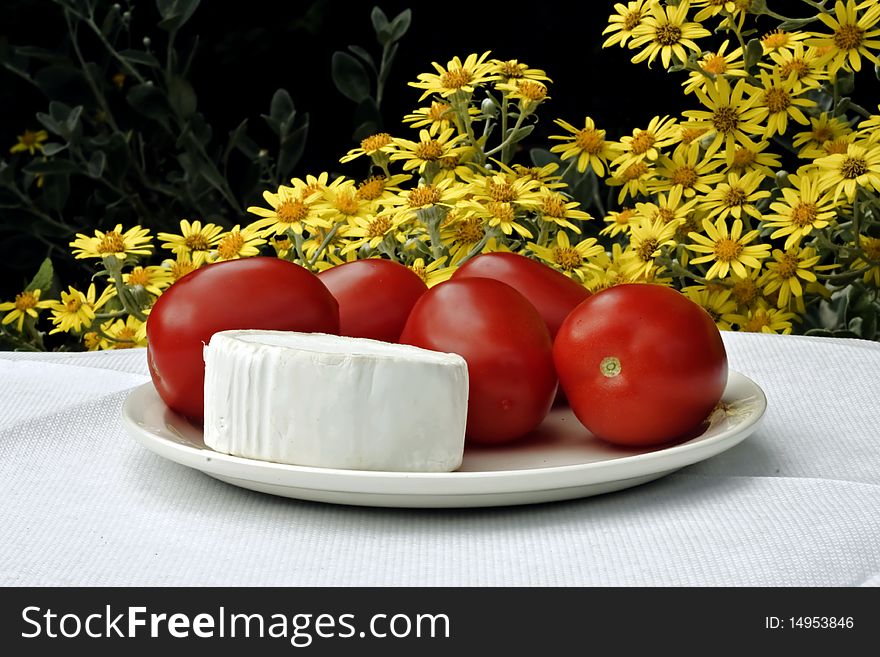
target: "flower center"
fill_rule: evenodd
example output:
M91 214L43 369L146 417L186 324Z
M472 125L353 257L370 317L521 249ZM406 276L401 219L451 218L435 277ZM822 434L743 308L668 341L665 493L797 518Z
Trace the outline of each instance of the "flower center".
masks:
M442 169L449 170L453 170L460 165L461 161L461 157L458 155L454 155L440 158L440 165Z
M827 141L822 145L827 154L844 154L848 151L849 143L844 139L838 139L837 140Z
M431 106L427 114L427 118L431 121L435 123L445 119L447 113L452 109L450 104L442 102L434 101Z
M209 248L209 243L205 236L200 232L196 233L193 233L185 237L184 243L191 251L207 251Z
M648 171L648 167L644 162L640 161L630 165L622 172L621 177L624 181L630 181L635 180L646 174Z
M194 263L187 261L174 261L170 267L170 272L174 281L178 280L195 270L196 268Z
M280 204L276 210L276 214L279 220L283 223L292 224L297 223L304 219L308 213L309 207L300 200L285 200Z
M372 154L389 145L392 141L391 135L387 133L378 133L364 138L361 142L361 147L365 152L367 154Z
M427 274L426 267L422 264L415 264L410 266L410 269L417 275L421 278L423 282L427 283Z
M616 215L614 219L617 224L622 225L627 225L636 211L631 208L624 208Z
M239 231L228 234L221 239L217 247L218 256L222 259L230 259L237 255L245 244L245 240L243 236Z
M726 207L736 207L744 205L749 195L743 189L735 187L731 187L725 192L722 200Z
M786 252L778 262L777 275L783 279L789 279L796 275L799 263L799 259L795 256Z
M786 45L789 41L790 35L786 32L782 30L775 30L764 35L761 40L762 44L767 48L772 49L777 49Z
M803 59L801 58L794 58L785 62L779 66L780 76L787 79L793 72L797 79L801 79L808 75L812 70L812 66Z
M689 144L695 140L703 135L707 130L707 128L683 128L681 131L681 139L684 144Z
M763 327L770 327L770 317L763 310L759 310L745 323L744 330L747 332L760 332Z
M640 131L632 137L631 148L633 154L640 155L645 153L650 149L651 149L656 140L656 136L649 131Z
M515 221L515 213L512 205L508 202L497 202L493 201L488 204L488 208L492 216L500 222L505 223L511 223Z
M727 68L727 63L724 57L718 54L713 54L706 57L701 64L702 69L707 72L717 75L723 74Z
M829 127L825 126L819 126L814 128L812 132L812 136L814 141L821 143L832 139L833 135L832 131Z
M623 31L631 31L641 23L642 13L637 10L629 11L623 16Z
M680 41L682 34L681 28L676 25L667 24L665 25L661 25L656 28L656 34L655 38L656 42L662 46L671 46L675 45Z
M128 326L124 326L116 332L115 337L122 342L114 344L114 347L118 349L134 348L135 344L136 329Z
M363 181L360 185L356 193L356 197L362 200L371 201L379 198L385 190L385 178L382 176L373 176Z
M732 288L732 295L739 305L748 305L756 298L758 291L755 282L749 278L736 281Z
M478 218L472 217L459 223L456 230L456 240L459 242L469 244L478 242L484 237L485 233L482 223Z
M24 312L35 307L38 302L38 298L32 291L26 291L21 293L17 294L14 304L16 310Z
M714 248L714 254L717 260L724 262L729 262L737 259L744 247L738 241L727 238L722 238L715 243Z
M771 113L776 113L785 112L791 104L791 97L787 90L777 87L773 87L765 91L764 98L765 103Z
M64 305L67 312L71 313L75 313L81 308L82 304L82 299L80 295L76 294L70 294L66 295Z
M835 46L841 50L857 49L862 43L864 36L864 30L857 25L850 24L840 25L835 32L833 38Z
M100 343L100 338L96 332L91 331L84 334L83 339L84 345L87 349L91 350L97 348Z
M125 245L122 236L116 231L108 231L98 244L97 249L98 253L105 254L110 254L121 253L125 251Z
M130 273L128 277L128 284L132 286L138 286L146 287L150 282L150 273L142 267L135 267Z
M416 145L415 152L416 157L425 161L435 161L441 157L443 153L442 145L436 140L430 140L428 141L420 142Z
M543 84L539 82L528 80L524 80L517 83L517 88L521 96L531 101L536 102L544 100L547 94L547 87Z
M667 224L675 219L675 212L673 209L666 207L661 207L658 209L657 216L664 222L662 223Z
M441 78L441 85L448 89L459 89L468 85L473 79L472 73L462 67L444 72Z
M868 169L868 162L863 158L849 156L845 158L841 165L841 173L845 179L855 179L867 173Z
M861 244L862 249L869 260L876 261L880 260L880 239L867 237L863 237Z
M653 259L655 253L659 246L659 241L655 238L651 237L646 239L640 244L636 250L637 255L642 261L647 262Z
M737 129L739 122L739 117L738 112L731 107L727 106L722 106L717 108L713 113L712 120L713 125L717 131L726 134L732 132Z
M501 62L498 68L498 72L504 77L508 79L515 79L522 78L524 74L525 65L518 62L518 60L510 60Z
M489 196L493 201L502 202L508 202L515 201L518 197L512 185L508 182L504 180L498 181L490 179L487 184Z
M428 185L412 189L408 198L408 203L410 207L417 208L435 204L440 202L441 198L441 194L439 190L432 185Z
M29 130L25 130L23 134L19 138L21 144L27 147L32 147L38 144L38 133Z
M671 177L671 182L675 185L680 185L684 188L691 188L698 181L698 175L695 169L687 165L683 165L673 171Z
M391 229L393 225L391 219L385 215L379 215L369 222L367 230L367 236L371 238L383 236L387 231Z
M564 218L567 209L564 198L558 195L552 195L544 198L542 205L542 214L558 219Z
M334 207L342 214L348 216L356 215L359 209L360 204L356 196L356 193L350 190L346 190L339 193L334 200Z
M576 269L581 266L583 259L580 253L572 247L563 247L562 246L554 248L554 260L562 269L571 270Z
M813 203L808 203L800 202L791 209L791 222L796 226L801 228L813 224L817 217L817 206Z
M604 146L605 142L604 138L601 132L590 128L585 128L578 131L575 136L575 141L579 149L594 155L599 153Z
M735 151L732 166L733 169L743 170L755 162L756 158L756 154L752 151L746 148L741 147L737 147Z

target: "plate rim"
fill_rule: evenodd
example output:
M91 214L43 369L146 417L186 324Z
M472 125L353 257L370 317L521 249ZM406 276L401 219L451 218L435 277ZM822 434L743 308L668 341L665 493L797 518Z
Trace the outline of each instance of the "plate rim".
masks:
M151 380L132 389L126 395L122 410L123 422L130 435L146 448L164 458L210 475L216 474L258 484L267 484L267 475L301 477L296 483L275 482L278 486L338 493L441 496L466 496L543 491L619 481L657 472L671 472L707 459L731 448L749 436L764 416L767 406L766 394L755 381L731 368L725 390L733 383L747 386L758 401L744 421L709 438L702 438L703 434L665 448L591 462L509 470L433 472L376 471L305 466L273 462L232 455L175 441L154 432L137 422L136 403L145 395L162 404ZM601 476L629 466L632 471L626 476ZM380 489L376 485L392 483L401 490ZM560 480L547 486L547 478Z

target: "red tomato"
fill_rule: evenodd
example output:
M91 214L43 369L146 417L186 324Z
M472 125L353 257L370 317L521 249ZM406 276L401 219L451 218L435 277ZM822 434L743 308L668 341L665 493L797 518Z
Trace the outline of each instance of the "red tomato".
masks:
M547 326L554 339L560 326L570 312L580 303L590 296L590 292L582 285L546 265L518 254L503 252L496 252L479 255L466 262L453 275L452 279L480 277L498 280L506 283L522 294L537 309Z
M487 278L463 278L442 283L430 289L415 305L400 338L401 342L437 351L457 353L467 361L469 377L467 436L470 442L489 443L507 442L523 436L538 426L549 411L557 386L557 380L552 361L552 343L546 326L532 305L509 285Z
M728 369L725 349L718 329L706 311L674 289L648 284L626 284L603 290L580 304L563 323L554 345L554 358L561 385L577 418L598 438L620 445L654 445L678 438L699 427L720 399L726 385Z
M198 421L203 418L204 392L203 347L217 331L235 329L256 329L338 333L339 323L337 302L317 277L303 267L277 258L253 257L208 265L183 277L161 295L151 310L147 323L148 359L152 379L161 398L173 410Z
M388 342L397 342L412 308L416 302L428 289L420 277L404 265L387 260L367 259L345 263L322 272L318 276L339 303L340 335L375 339Z

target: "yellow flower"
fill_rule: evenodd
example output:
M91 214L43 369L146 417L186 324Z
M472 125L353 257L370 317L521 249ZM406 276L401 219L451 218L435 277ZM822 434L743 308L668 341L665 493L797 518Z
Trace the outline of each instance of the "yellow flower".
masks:
M726 50L729 44L729 40L725 40L717 51L711 51L705 54L697 63L700 69L699 71L691 70L688 75L688 79L682 83L686 95L699 89L705 91L714 81L723 76L730 77L746 77L743 56L741 47L735 49L728 54Z
M95 317L95 311L101 308L115 293L115 288L111 286L107 287L100 298L96 300L96 291L94 283L91 283L86 293L76 290L73 286L69 286L69 292L61 292L60 301L52 301L49 307L52 314L52 322L55 327L49 334L73 331L78 332L90 327Z
M833 197L835 204L842 191L850 203L854 201L858 187L864 187L876 191L880 191L880 144L869 145L849 144L845 153L832 154L815 160L814 164L819 168L819 189L824 190L834 190Z
M290 179L294 190L299 193L302 199L312 201L314 197L318 196L328 187L329 173L323 172L316 177L312 175L307 175L305 180L297 178Z
M807 41L808 45L827 50L822 59L822 64L826 66L831 76L836 76L836 72L843 67L855 71L861 70L861 56L880 66L880 59L868 49L880 49L880 41L874 40L880 33L880 29L874 29L880 19L880 5L872 0L858 4L853 0L847 0L846 4L839 0L835 3L834 16L825 11L819 12L818 17L833 33L829 35L819 34L814 38ZM866 10L859 15L861 9Z
M758 106L758 98L745 80L739 80L732 89L725 77L719 76L714 82L706 85L706 92L700 89L694 90L697 97L708 110L684 110L683 115L691 119L690 125L695 128L704 128L715 135L707 150L710 157L723 145L728 165L732 163L735 151L735 144L747 144L747 134L761 134L764 130L759 121L767 113Z
M617 13L609 16L607 27L603 30L602 34L612 34L602 44L603 49L619 43L621 47L625 46L628 39L632 37L636 28L640 25L648 10L645 5L652 6L657 0L632 0L625 4L617 3L613 6Z
M630 239L628 249L623 255L621 270L624 275L634 280L652 276L656 268L655 259L662 254L663 247L676 245L674 238L677 226L675 222L667 224L658 216L653 222L645 220L634 222L631 227L629 235Z
M100 328L105 336L99 339L100 349L125 349L146 346L145 324L132 316L127 316L124 320L120 318L109 321Z
M413 113L409 114L404 117L403 121L407 123L411 123L413 128L422 128L427 127L430 135L434 136L454 126L455 116L455 112L450 103L436 100L432 102L430 107L416 109ZM478 115L479 111L475 108L469 106L468 111L472 116Z
M92 258L101 258L111 255L124 260L129 256L142 255L149 255L152 251L151 237L148 230L137 225L124 232L121 224L117 224L113 230L105 232L96 230L93 237L78 233L75 240L69 243L73 249L73 253L77 259Z
M763 177L774 177L776 172L781 168L780 155L767 150L771 143L765 139L755 143L749 139L744 139L742 144L737 144L734 150L732 162L724 168L723 173L736 173L742 175L754 171L760 172ZM715 155L726 163L727 159L726 153L722 152Z
M729 215L737 219L741 218L744 213L756 218L761 219L761 212L755 207L754 203L770 196L770 191L758 189L762 182L764 177L760 171L753 171L741 176L735 173L731 173L727 176L727 180L719 183L710 193L705 196L700 207L708 212L708 217L718 217L725 220Z
M867 268L863 275L863 281L866 283L872 283L875 287L880 288L880 238L875 238L863 235L859 235L859 244L861 251L861 255L853 261L851 266L852 270L857 271Z
M319 221L311 220L310 224L327 229L339 221L351 222L356 217L364 218L372 215L377 203L366 199L358 195L358 190L354 181L340 176L324 189L319 200L313 204L320 219Z
M158 233L157 238L163 241L160 246L171 251L177 256L184 254L188 255L191 260L201 265L206 261L210 252L216 245L223 228L212 223L208 223L202 226L201 221L197 220L191 223L185 219L180 221L181 235L162 232Z
M51 307L54 302L50 300L40 301L41 289L37 289L29 291L24 291L16 295L15 300L11 302L0 303L0 312L10 311L2 318L2 325L8 325L17 321L17 331L22 331L24 321L28 317L36 319L40 310L44 308Z
M705 309L720 330L732 330L732 324L737 323L737 302L731 298L731 291L727 289L717 289L703 285L686 286L681 290L684 295Z
M444 67L436 62L431 62L437 73L424 73L417 75L419 82L410 82L408 85L425 90L419 100L421 101L432 93L437 93L444 97L449 97L459 93L469 95L473 93L477 87L489 82L497 80L499 76L493 73L493 65L492 61L486 61L490 53L488 50L481 55L473 54L468 55L463 63L457 55Z
M804 311L802 296L804 292L801 280L812 283L817 282L817 277L811 269L816 266L820 259L815 250L811 248L800 249L796 247L785 251L777 249L773 251L774 262L765 263L766 271L760 282L765 295L778 294L777 306L784 309L789 308L791 302L795 297L800 312Z
M639 217L650 223L654 222L658 219L665 224L673 223L679 226L687 222L689 216L697 204L697 198L682 203L682 193L680 189L674 189L667 194L659 193L656 198L657 203L637 203L636 207Z
M761 260L769 256L770 245L764 244L748 244L758 238L758 230L753 230L743 235L743 224L741 219L735 219L730 230L724 218L719 218L714 224L707 218L702 221L707 236L697 232L691 232L690 237L697 244L689 244L685 246L692 251L707 254L692 259L690 263L697 264L713 262L706 274L707 279L727 277L731 271L741 277L747 277L747 268L757 269L761 264Z
M168 271L172 279L172 282L176 282L193 271L200 268L203 263L197 263L193 261L188 253L181 253L174 259L164 259L161 266Z
M387 213L383 213L370 217L355 217L351 222L346 234L346 238L355 238L340 251L343 255L356 250L364 245L368 245L370 249L376 249L383 241L392 240L401 243L406 242L406 235L399 230L404 221L398 214L397 216Z
M505 93L510 98L519 101L519 111L526 115L532 113L538 105L549 98L547 86L543 83L539 81L524 79L526 80L514 80L504 83L499 83L495 85L496 89Z
M25 130L22 135L17 136L17 143L10 148L10 153L27 152L32 156L38 151L43 152L42 142L45 142L48 138L48 133L44 130L35 131Z
M795 246L815 229L819 230L828 226L835 216L834 203L829 193L820 193L819 187L818 173L814 170L797 175L790 175L788 179L792 186L781 189L782 197L769 205L773 213L764 215L762 226L777 229L770 235L771 239L786 237L784 247L787 251Z
M515 178L519 178L536 181L544 188L552 189L563 188L567 186L561 179L557 173L559 168L555 161L542 166L527 167L519 164L515 164L510 168L498 161L501 170Z
M241 228L238 224L228 232L223 234L217 244L214 261L225 261L254 256L259 255L260 251L258 247L266 243L266 239L263 239L252 230L248 228Z
M496 76L504 83L520 80L539 81L550 81L544 70L530 68L527 64L520 62L516 59L510 60L500 60L494 59L489 62L492 66L491 73Z
M871 143L880 141L880 106L878 106L878 114L873 114L868 118L863 119L858 125L858 137Z
M804 158L822 156L828 153L819 150L825 142L836 140L853 132L847 122L831 115L823 111L818 117L809 117L811 128L810 130L797 133L793 138L793 147L800 148L799 157ZM812 156L807 154L812 152Z
M447 257L443 256L427 265L423 257L416 258L408 267L424 281L426 285L430 288L449 279L454 273L457 267L453 266L448 266L444 267Z
M407 174L397 174L389 177L382 175L375 175L370 177L359 183L355 195L356 199L367 201L375 201L379 203L393 199L397 193L401 191L400 185L413 177Z
M151 266L143 267L139 266L133 268L130 272L123 274L123 281L128 285L133 287L138 286L143 288L152 295L159 296L162 291L172 284L173 278L171 274L166 268L158 266Z
M667 116L660 117L654 116L646 129L634 129L632 136L625 136L621 138L619 148L621 152L610 164L614 167L625 167L629 165L646 159L653 162L657 160L661 149L678 141L678 133L675 119Z
M540 205L536 210L537 215L544 221L562 227L567 228L578 234L582 231L574 224L571 220L582 221L592 219L590 214L579 209L580 203L572 200L567 196L560 192L545 189L540 192Z
M396 213L403 215L403 219L415 217L419 211L427 210L438 206L449 207L468 193L471 188L467 185L458 183L451 178L437 178L433 183L420 185L403 191L393 199L389 201L388 205L398 206Z
M807 145L798 153L798 158L815 160L832 155L837 154L846 155L850 145L856 142L856 133L850 132L836 138L824 142L818 147Z
M785 30L777 28L765 34L759 39L762 46L763 54L785 52L790 52L798 45L802 45L800 42L807 38L808 34L801 32L789 32Z
M730 0L692 0L691 5L695 8L703 8L693 17L698 23L708 18L724 13L732 13L738 10L736 3Z
M771 52L769 56L774 63L772 67L768 64L760 63L763 68L772 68L778 75L780 79L786 80L794 76L794 89L799 92L804 88L815 88L820 87L822 83L828 79L827 70L822 66L819 51L815 48L805 48L802 43L795 43L793 50L783 50Z
M763 299L759 299L746 313L737 317L739 330L747 332L756 332L772 334L792 334L792 321L797 319L797 315L787 311L770 307Z
M542 260L560 271L569 277L582 282L587 278L590 269L599 269L591 263L589 259L605 252L603 248L595 238L587 238L573 245L565 231L561 230L556 233L556 240L545 246L534 243L528 243L529 249Z
M631 49L646 47L632 58L632 62L638 63L647 59L649 66L659 54L665 69L669 67L674 57L680 63L687 61L687 49L699 54L700 48L693 40L710 36L710 32L695 22L686 22L688 11L690 7L688 0L681 0L677 6L664 6L659 3L652 4L648 13L633 31L633 37L629 45Z
M709 193L713 185L724 178L722 174L714 172L721 163L717 160L708 159L702 155L699 142L695 141L688 145L682 143L674 150L671 157L665 155L661 156L657 172L658 176L648 187L654 191L679 189L686 197L693 197L697 192Z
M649 195L649 186L653 184L656 172L655 168L644 161L638 161L628 165L620 167L606 180L606 184L611 187L621 186L621 190L618 195L618 202L622 204L628 195L634 198L639 195Z
M292 231L297 234L301 235L305 229L310 229L317 226L329 226L329 222L320 217L315 207L315 203L318 191L307 196L307 189L298 189L281 185L275 194L267 190L263 192L263 197L272 209L255 206L248 207L247 211L261 218L248 225L248 229L264 237L283 234ZM326 185L321 187L326 190Z
M486 224L484 219L478 216L471 216L461 217L456 211L450 211L441 226L440 233L441 242L449 251L450 264L457 265L475 248L482 243L478 253L493 251L497 249L497 240L492 237L487 238Z
M339 159L341 163L346 163L364 155L375 158L379 157L379 161L387 161L381 156L386 156L395 150L395 146L394 141L390 134L384 132L371 135L361 140L359 148L349 150L346 155Z
M600 231L600 234L614 237L620 234L627 235L632 226L632 221L638 217L635 209L630 207L626 207L618 211L611 211L607 213L603 220L609 224Z
M471 202L481 203L496 202L512 203L519 208L537 209L542 201L542 196L539 190L540 185L538 181L528 178L522 178L506 173L497 173L493 175L470 174L466 180L469 185L469 192L471 196Z
M509 236L515 233L524 238L532 238L533 234L521 221L525 218L518 211L517 205L508 201L468 201L464 206L468 211L468 216L477 216L485 220L490 227L499 227L504 234Z
M551 135L548 139L561 140L567 142L550 147L551 152L560 152L562 161L577 157L577 170L582 173L590 166L599 177L604 176L606 163L616 155L613 145L605 140L605 130L597 130L593 118L585 117L584 128L579 129L561 119L556 119L555 123L572 134L563 136Z
M458 155L464 152L466 148L459 143L466 137L462 135L454 136L454 128L448 128L433 137L428 130L420 129L418 142L397 138L393 139L397 149L391 155L391 161L404 160L403 169L407 171L415 169L420 173L424 173L428 165L436 165L441 159Z
M811 99L797 97L807 89L801 88L793 78L783 80L777 70L770 73L762 69L759 73L762 86L757 95L760 99L762 114L762 118L766 118L766 128L763 136L768 139L775 134L784 134L787 129L789 117L803 125L808 125L809 121L799 107L813 107L816 103Z
M746 276L742 277L735 274L731 275L727 280L730 285L731 297L737 304L740 309L744 310L750 307L758 300L762 298L760 289L757 282L762 270L760 268L748 271Z

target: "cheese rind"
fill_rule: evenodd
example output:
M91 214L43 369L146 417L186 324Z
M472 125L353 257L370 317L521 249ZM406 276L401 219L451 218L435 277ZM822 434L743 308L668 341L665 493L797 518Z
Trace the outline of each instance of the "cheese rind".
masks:
M205 371L204 442L215 451L261 460L315 467L389 471L447 472L458 468L462 460L467 413L468 379L466 363L462 357L408 346L350 337L278 331L244 330L218 332L204 349Z

